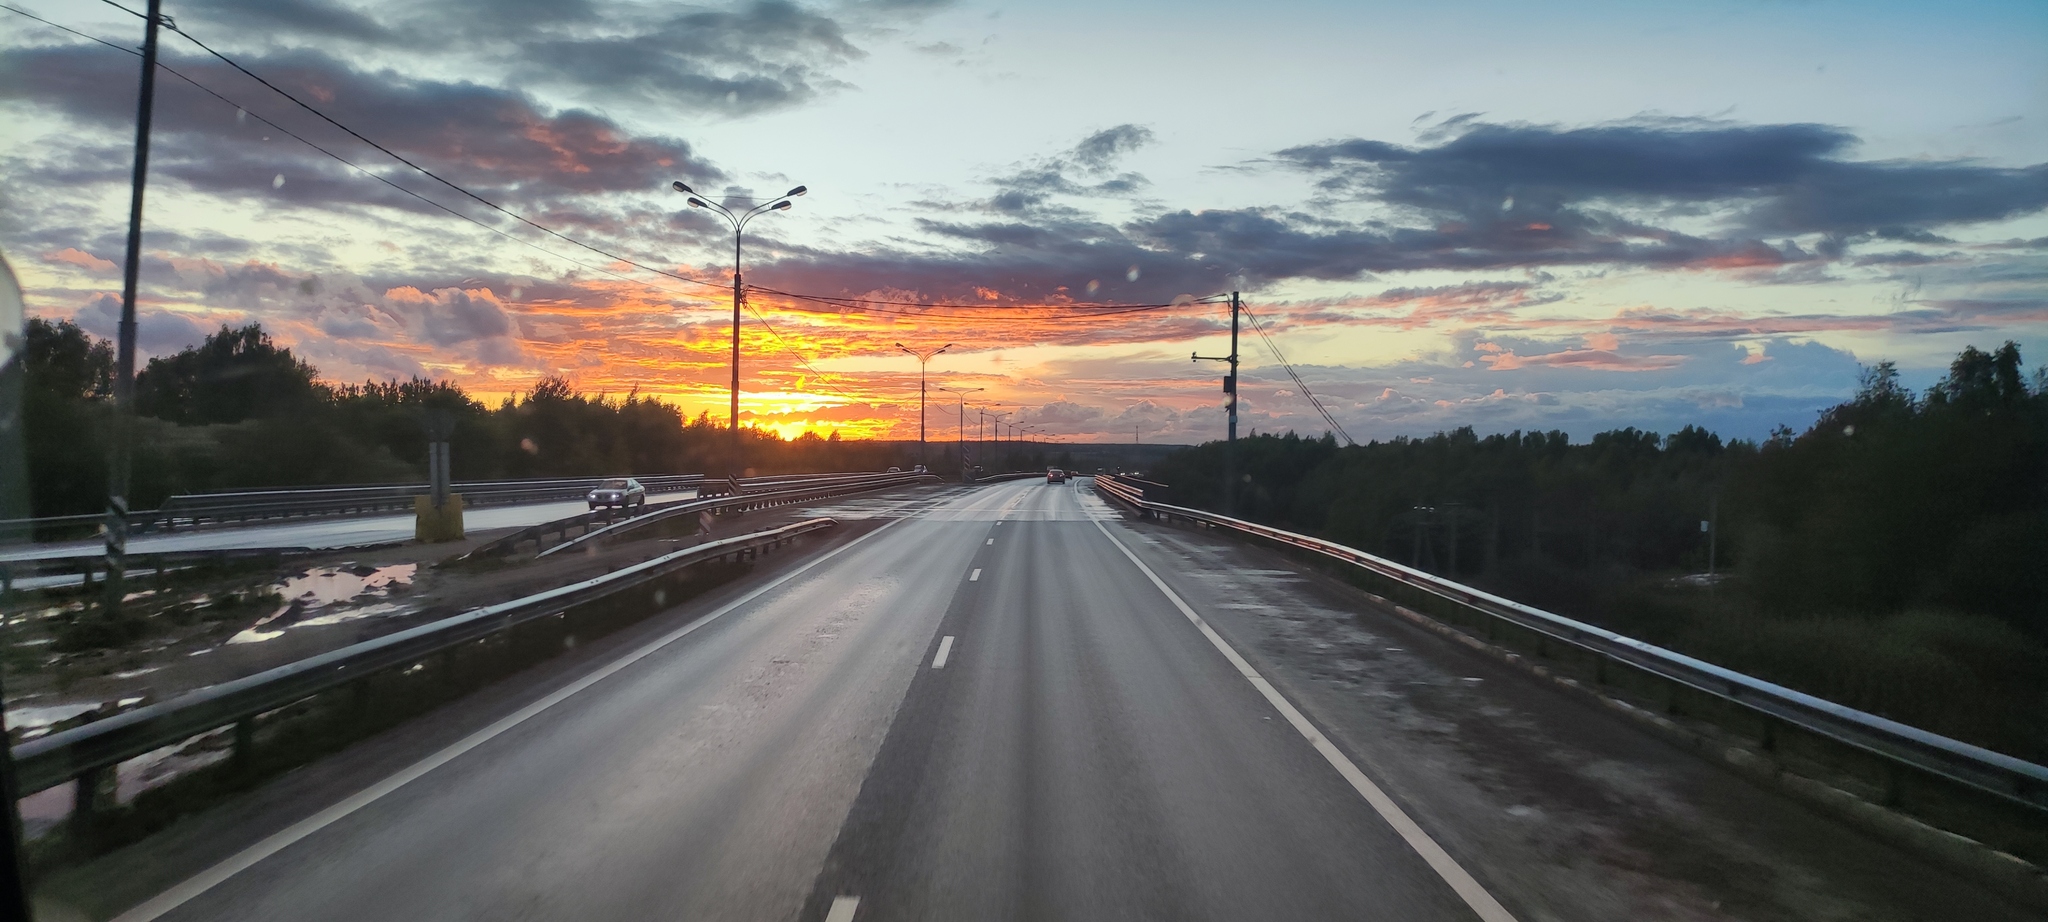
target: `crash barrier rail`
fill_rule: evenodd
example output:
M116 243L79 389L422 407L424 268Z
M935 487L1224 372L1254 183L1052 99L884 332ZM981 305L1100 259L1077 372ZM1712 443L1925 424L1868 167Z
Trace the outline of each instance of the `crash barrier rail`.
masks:
M465 557L472 560L509 555L530 541L537 555L549 554L586 539L609 540L628 531L681 516L708 511L718 514L921 481L930 476L919 474L832 474L822 475L741 479L742 494L731 494L729 481L706 479L703 491L716 495L652 507L631 516L609 510L580 514L523 528L472 549Z
M425 482L175 495L167 499L159 509L129 513L130 529L145 531L282 518L363 514L413 510L415 497L431 491ZM465 507L582 499L599 484L614 477L454 482L450 491L462 495ZM0 520L0 540L22 540L67 531L91 531L105 521L103 513L23 519ZM705 478L700 474L635 476L651 495L696 489Z
M897 473L844 476L834 475L779 485L776 489L668 504L646 514L586 531L578 536L539 551L537 556L548 556L575 548L590 548L625 538L630 533L657 527L667 528L673 520L706 512L717 514L736 513L917 483L935 482L940 479L927 473Z
M280 548L222 549L136 554L127 557L126 578L135 581L149 579L160 580L165 574L184 569L239 563L275 562L290 558L322 553L316 549L303 547L278 547ZM95 582L95 577L106 573L106 559L103 551L87 554L9 561L0 561L0 592L11 592L19 581L52 576L80 576L78 583L90 591Z
M690 566L714 560L750 558L808 533L837 526L831 518L816 518L748 535L713 541L657 557L586 580L359 643L239 679L201 689L17 745L13 749L19 795L27 795L76 779L80 781L78 807L91 811L91 798L119 763L226 727L235 726L236 757L252 746L256 719L326 691L394 670L410 670L439 655L540 622L566 617L571 610L664 578Z
M1575 620L1500 597L1336 543L1209 512L1147 500L1143 488L1106 474L1094 480L1103 493L1142 515L1220 528L1309 552L1365 571L1378 593L1443 622L1482 634L1488 642L1518 646L1555 659L1590 659L1595 682L1650 693L1668 713L1707 720L1750 740L1788 769L1861 788L1876 801L1931 824L2039 862L2048 855L2048 768L1822 699Z

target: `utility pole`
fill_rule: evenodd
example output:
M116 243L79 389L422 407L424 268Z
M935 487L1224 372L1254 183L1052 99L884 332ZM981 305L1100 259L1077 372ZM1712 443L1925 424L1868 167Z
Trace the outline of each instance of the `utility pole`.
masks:
M700 198L688 184L678 180L671 183L671 188L687 196L688 206L708 209L722 216L734 230L734 260L731 347L730 413L729 418L730 442L729 476L736 478L744 474L743 454L740 427L740 338L741 312L744 301L741 267L741 251L743 232L747 223L761 214L789 209L793 204L788 200L807 194L807 187L800 185L769 202L736 214L721 204Z
M926 367L929 360L937 355L946 351L954 344L948 343L936 349L925 351L914 350L899 342L894 343L900 350L917 358L920 363L920 443L919 466L929 466L926 456Z
M1191 353L1191 361L1209 360L1227 362L1230 370L1223 382L1223 390L1227 397L1227 437L1224 461L1224 514L1235 515L1234 503L1236 488L1235 442L1237 437L1238 409L1239 326L1242 307L1239 292L1233 291L1231 295L1231 336L1230 351L1227 356L1204 357Z
M106 615L118 619L122 605L129 508L128 494L131 477L135 376L136 310L144 200L153 108L154 84L162 0L148 0L141 69L135 151L121 314L117 330L118 354L114 393L115 408L106 512L104 552L107 575L104 585Z

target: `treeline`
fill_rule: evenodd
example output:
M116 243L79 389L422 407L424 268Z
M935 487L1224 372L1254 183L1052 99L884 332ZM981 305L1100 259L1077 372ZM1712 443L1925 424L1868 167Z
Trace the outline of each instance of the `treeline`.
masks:
M1609 431L1577 445L1559 431L1478 436L1470 429L1340 448L1331 437L1260 436L1238 442L1236 510L1244 517L1312 533L1829 697L2037 759L2048 755L2048 387L2039 373L2028 382L2017 345L1990 351L1966 348L1937 385L1922 395L1903 388L1890 362L1866 369L1854 398L1827 411L1804 433L1782 427L1764 441L1728 440L1693 426L1667 436L1631 429ZM1223 445L1211 442L1168 458L1147 476L1169 484L1175 502L1217 509L1223 506ZM1721 579L1703 579L1711 558Z
M524 395L488 407L451 383L423 380L333 384L254 325L223 329L177 354L152 358L136 377L137 414L131 505L151 509L172 494L223 490L424 480L427 449L424 421L430 409L453 414L451 468L457 480L698 472L724 474L730 437L723 420L689 419L674 405L630 393L621 398L577 393L563 378L545 378ZM115 357L111 345L68 322L30 319L24 335L23 423L27 437L31 510L37 516L94 513L105 507ZM786 442L771 432L744 428L743 467L757 474L879 469L914 463L915 444L822 438L811 434Z

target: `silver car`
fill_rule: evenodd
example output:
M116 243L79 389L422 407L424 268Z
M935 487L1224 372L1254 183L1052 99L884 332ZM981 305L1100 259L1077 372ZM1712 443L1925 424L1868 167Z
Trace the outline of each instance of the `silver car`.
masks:
M643 485L630 478L605 480L587 495L589 507L593 511L601 507L628 508L644 506L646 499L646 491Z

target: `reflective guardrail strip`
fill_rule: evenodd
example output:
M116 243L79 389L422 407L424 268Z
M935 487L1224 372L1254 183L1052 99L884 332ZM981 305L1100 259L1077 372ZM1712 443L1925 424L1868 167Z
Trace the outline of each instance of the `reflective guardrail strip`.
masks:
M1147 501L1142 490L1104 474L1094 481L1106 495L1144 514L1182 519L1289 545L1372 572L1381 578L1425 593L1479 615L1500 620L1566 645L1684 686L1878 758L1993 795L2009 803L2048 812L2048 768L1829 701L1562 616L1513 601L1329 541L1192 508Z

